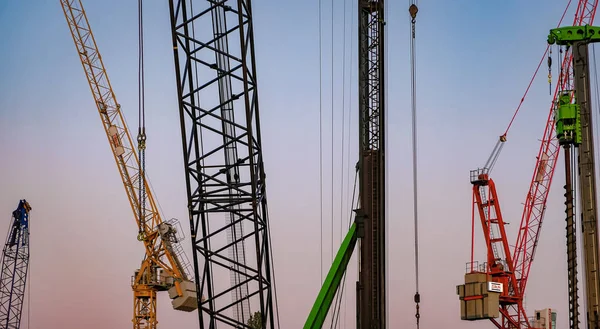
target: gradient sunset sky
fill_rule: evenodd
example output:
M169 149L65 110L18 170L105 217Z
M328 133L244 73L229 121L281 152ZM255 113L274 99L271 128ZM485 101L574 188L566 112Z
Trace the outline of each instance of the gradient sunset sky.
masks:
M5 234L11 214L22 197L31 203L31 259L28 296L23 323L33 328L130 329L133 306L130 278L142 259L143 247L136 239L137 229L74 45L58 0L1 1L0 7L0 238ZM421 322L422 328L494 328L489 321L474 323L461 321L456 285L461 284L470 252L471 219L469 170L483 165L509 121L545 49L548 30L555 27L566 6L567 0L493 1L469 0L426 0L419 3L417 27ZM280 314L282 328L301 328L320 288L319 115L319 80L318 1L274 1L254 0L253 7L263 142ZM408 1L389 1L387 14L388 80L389 328L414 328L414 282ZM144 2L147 136L147 169L165 218L187 219L186 197L167 0ZM510 240L513 244L551 100L544 64L510 133L494 173ZM137 130L137 1L97 0L83 2L112 84L132 131ZM559 161L526 298L527 312L550 307L558 311L558 327L568 326L565 232L563 196L563 161ZM333 243L336 250L349 212L347 160L340 164L344 7L346 14L346 48L356 47L356 0L334 0L334 222ZM331 43L331 1L323 0L323 95L324 153L323 276L331 261ZM356 58L354 49L352 66L347 52L344 103L351 114L351 169L356 161ZM174 311L166 294L160 294L158 314L160 328L197 328L196 314ZM357 270L355 256L348 271L347 296L341 328L354 328L354 282ZM575 0L563 23L572 24ZM344 200L340 206L340 177L344 177ZM478 259L483 260L485 250L481 238ZM186 252L192 250L186 237Z

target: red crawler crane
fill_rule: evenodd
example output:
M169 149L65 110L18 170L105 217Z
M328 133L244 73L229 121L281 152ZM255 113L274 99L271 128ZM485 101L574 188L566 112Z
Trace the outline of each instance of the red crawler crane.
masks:
M542 327L538 321L529 322L523 304L523 299L530 269L538 242L548 195L557 161L560 147L555 135L555 126L554 111L557 101L558 91L572 84L572 55L570 49L565 53L552 104L550 109L530 186L527 194L516 244L512 254L510 250L494 182L489 175L506 139L507 134L549 49L548 46L528 87L506 130L499 140L484 168L471 171L471 182L473 186L473 204L472 241L474 241L475 212L480 216L487 248L487 261L479 266L474 261L474 245L472 245L471 260L467 269L466 284L458 287L461 303L462 320L490 319L498 328L527 328ZM573 23L574 26L592 24L598 4L598 0L579 0ZM558 25L559 27L571 2L571 0ZM502 283L501 286L490 282Z

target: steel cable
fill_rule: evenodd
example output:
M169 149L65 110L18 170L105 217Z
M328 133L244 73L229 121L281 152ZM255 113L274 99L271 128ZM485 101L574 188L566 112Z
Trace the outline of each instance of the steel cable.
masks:
M145 151L146 145L145 122L145 101L144 78L143 23L143 11L142 0L138 0L138 83L138 126L138 155L140 163L139 166L138 185L139 191L138 209L139 213L139 232L138 239L142 241L146 226L145 219L145 205L146 201L145 176Z
M413 155L412 159L413 169L413 205L414 227L414 238L415 268L415 285L416 291L414 296L414 300L416 304L416 325L419 329L420 312L419 311L420 296L419 291L419 279L418 232L418 191L417 148L417 127L416 104L416 74L415 41L416 33L415 29L416 17L418 11L417 0L410 0L409 12L411 17L410 59L411 71L411 100L412 122L412 149Z
M318 36L319 42L319 169L320 189L319 193L320 209L320 279L321 285L323 282L323 162L322 139L322 33L321 14L322 0L319 0L318 3L319 6L318 11L319 23L318 21L319 38Z
M334 168L334 41L334 1L332 0L331 3L331 49L330 53L331 59L331 86L330 84L331 92L331 212L331 260L333 264L333 261L335 256L334 251L334 185L334 175L335 177Z

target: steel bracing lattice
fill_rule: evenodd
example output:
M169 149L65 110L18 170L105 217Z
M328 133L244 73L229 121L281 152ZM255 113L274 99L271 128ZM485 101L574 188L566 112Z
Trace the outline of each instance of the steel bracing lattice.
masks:
M198 300L200 328L232 327L239 328L252 328L247 324L252 312L260 312L264 328L274 328L272 271L271 266L264 170L263 166L254 54L251 5L249 0L228 1L170 0L170 10L185 168L192 243L194 247L194 266L198 295L206 296L204 300Z
M359 0L358 4L359 26L358 35L359 57L359 136L360 144L359 155L360 185L360 213L364 218L364 228L360 243L360 270L357 288L358 328L381 329L386 328L385 243L385 174L384 126L385 111L384 100L384 0Z
M361 126L359 131L361 144L360 145L361 150L378 150L383 148L383 111L384 107L383 64L384 45L383 40L384 27L383 20L384 1L362 0L359 3L359 16L360 21L359 32L359 98L361 121Z
M17 210L13 211L11 224L3 250L2 261L2 267L0 275L0 328L5 329L19 329L25 293L29 261L29 212L31 208L26 200L20 200Z

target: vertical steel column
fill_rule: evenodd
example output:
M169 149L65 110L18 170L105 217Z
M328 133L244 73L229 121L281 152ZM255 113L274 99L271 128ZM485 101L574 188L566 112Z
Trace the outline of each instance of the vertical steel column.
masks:
M600 312L599 308L600 288L600 276L598 264L598 233L597 204L594 159L594 145L591 109L591 98L589 70L588 42L573 42L575 97L580 107L581 127L582 131L581 144L578 149L579 153L579 182L581 203L582 231L584 247L584 277L587 302L587 329L600 329Z
M251 328L247 321L248 316L239 314L252 307L262 315L262 328L274 328L273 299L264 168L263 164L253 39L251 1L247 0L227 1L169 0L176 76L192 243L194 248L193 258L198 296L206 296L205 300L198 300L199 328ZM245 246L251 249L247 254L241 250L243 242L250 242ZM234 38L237 42L229 44L227 38ZM233 280L225 280L233 275Z
M569 329L579 329L579 315L578 292L577 265L576 229L575 222L573 188L572 180L571 154L571 145L564 145L565 173L565 186L566 226L568 273L569 313Z
M386 328L385 228L385 166L384 69L384 0L358 0L359 26L359 144L360 207L360 212L364 217L364 232L360 246L360 267L357 302L359 311L357 329L382 329Z

